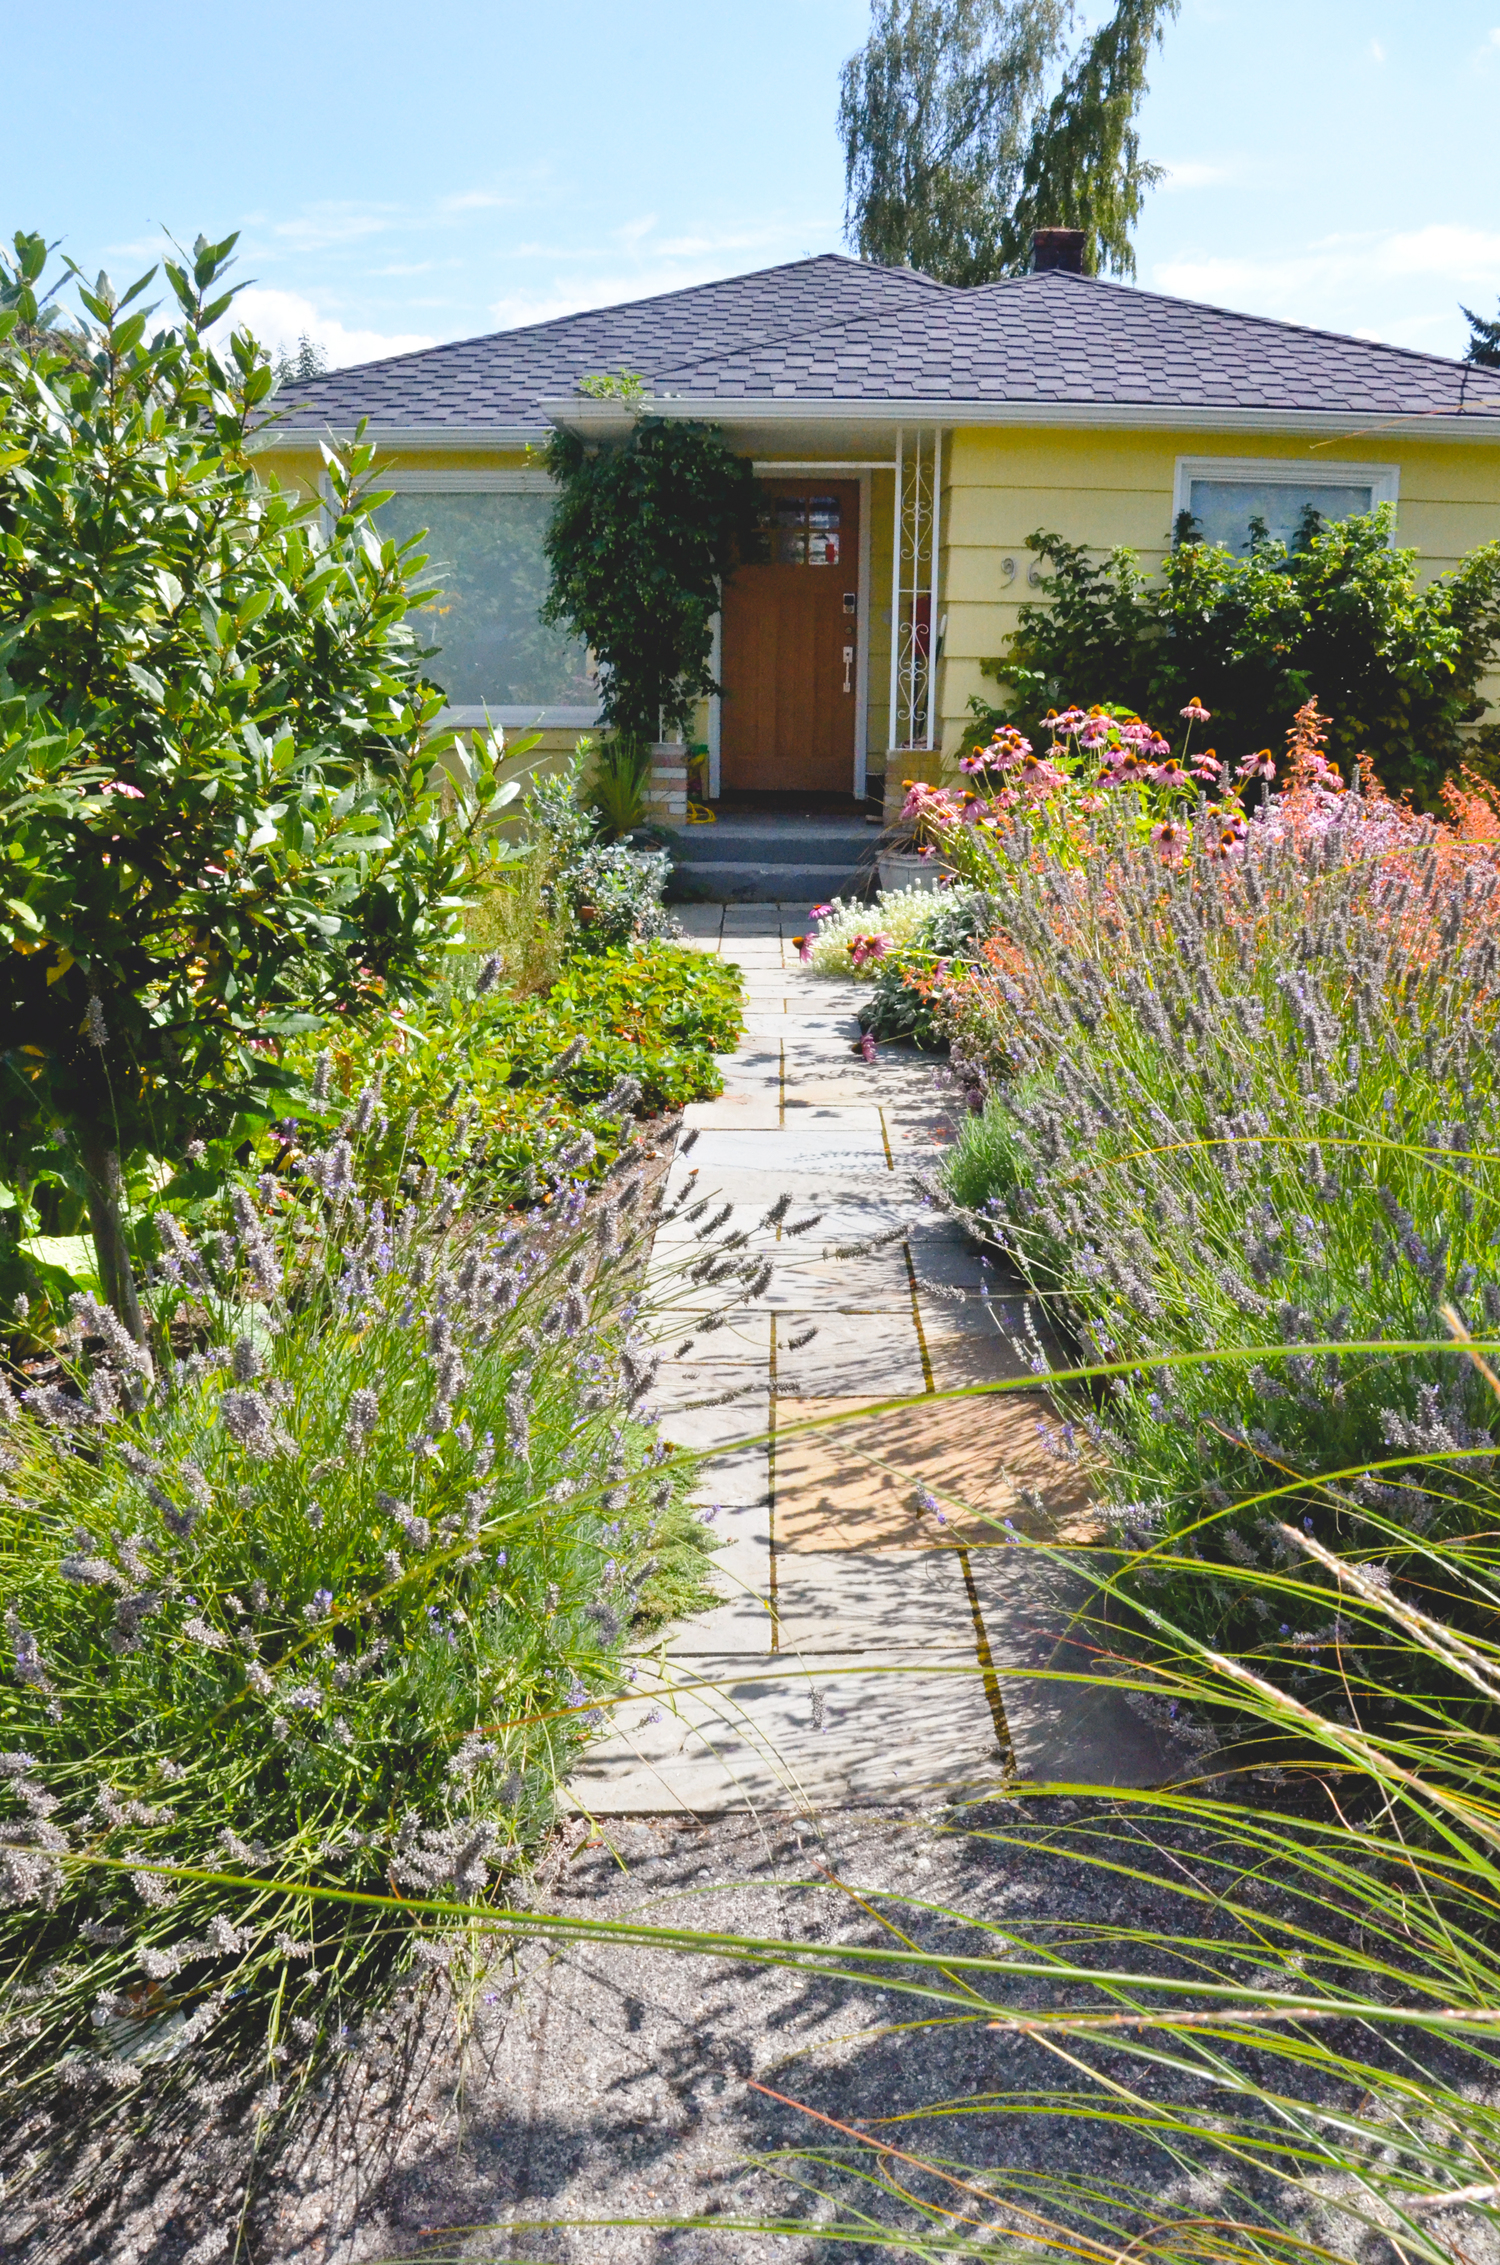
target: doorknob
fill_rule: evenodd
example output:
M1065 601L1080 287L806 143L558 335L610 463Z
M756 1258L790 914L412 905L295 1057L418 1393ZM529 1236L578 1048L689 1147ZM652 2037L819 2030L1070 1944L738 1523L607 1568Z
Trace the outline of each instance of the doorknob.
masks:
M855 647L847 644L843 649L844 677L843 690L848 695L853 689L851 674L855 657Z

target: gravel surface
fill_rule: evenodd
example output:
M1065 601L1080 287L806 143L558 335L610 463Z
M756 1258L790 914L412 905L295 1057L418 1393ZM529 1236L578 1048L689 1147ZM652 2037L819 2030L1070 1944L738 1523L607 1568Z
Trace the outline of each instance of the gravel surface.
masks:
M1083 2084L1040 2045L987 2030L981 2016L923 2026L919 2000L870 1984L617 1946L579 1944L557 1951L531 1946L482 1985L467 2045L457 2046L451 1997L419 2025L423 2048L347 2077L306 2115L255 2209L253 2255L271 2265L438 2256L634 2265L639 2261L875 2260L890 2248L720 2227L674 2230L577 2224L602 2217L820 2220L838 2200L890 2225L913 2219L864 2183L875 2151L854 2127L879 2124L887 2143L957 2162L1008 2166L1013 2198L1030 2170L1074 2177L1082 2194L1120 2197L1110 2216L1139 2224L1124 2189L1159 2198L1184 2188L1181 2166L1131 2136L1055 2113L978 2111L934 2125L919 2113L951 2098ZM941 1908L883 1907L921 1948L993 1949L993 1939L942 1914L942 1906L1053 1938L1121 1923L1126 1903L1118 1876L1074 1863L1044 1846L1068 1803L989 1812L992 1828L1030 1841L1023 1849L982 1835L977 1818L940 1824L846 1812L825 1818L820 1832L791 1820L623 1821L609 1843L582 1846L551 1899L554 1909L832 1943L880 1941L880 1923L825 1875L864 1895L899 1895ZM996 2214L959 2189L903 2166L918 2191L990 2224ZM1143 1886L1129 1895L1133 1924L1182 1924L1182 1905ZM1014 2007L1058 2003L1050 1985L1020 1980L999 1996ZM1158 1873L1191 1864L1190 1833L1147 1860ZM773 2167L787 2149L815 2149L820 2160Z
M985 2003L969 2015L867 1979L583 1941L552 1948L532 1942L492 1955L484 1972L428 1978L369 2022L364 2048L335 2062L256 2154L245 2112L253 2071L214 2100L201 2089L186 2118L128 2094L91 2137L82 2117L45 2135L47 2175L0 2209L0 2256L34 2265L205 2265L232 2252L254 2265L378 2265L443 2259L563 2265L864 2265L933 2253L906 2245L921 2221L913 2197L949 2212L948 2228L992 2227L1003 2242L1038 2231L1039 2178L1069 2227L1094 2235L1105 2258L1176 2207L1242 2225L1274 2198L1268 2178L1236 2179L1179 2131L1158 2143L1096 2112L1112 2104L1098 2077L1134 2080L1156 2108L1222 2115L1227 2100L1194 2076L1148 2070L1099 2045L1069 2062L1033 2036L987 2027L994 2007L1016 2012L1065 2002L1045 1977L984 1977ZM925 1818L847 1811L806 1819L620 1820L605 1844L575 1825L534 1884L537 1908L599 1919L726 1930L827 1946L890 1943L893 1923L919 1948L951 1954L999 1950L998 1934L1093 1963L1148 1963L1120 1947L1121 1928L1204 1937L1194 1970L1270 1974L1256 1915L1298 1916L1284 1883L1252 1885L1245 1923L1173 1890L1224 1885L1206 1857L1223 1836L1144 1816L1123 1802L1047 1798ZM1393 2247L1305 2196L1299 2235L1336 2256L1399 2265ZM1443 2223L1466 2265L1497 2265L1491 2230L1454 2211ZM896 2240L823 2240L817 2228L834 2217ZM979 2165L993 2201L961 2183ZM1069 1843L1117 1865L1081 1863Z

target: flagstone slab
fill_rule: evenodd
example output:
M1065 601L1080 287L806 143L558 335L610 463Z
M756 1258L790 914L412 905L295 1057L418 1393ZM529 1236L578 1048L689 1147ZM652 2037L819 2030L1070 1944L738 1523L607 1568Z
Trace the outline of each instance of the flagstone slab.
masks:
M664 1661L656 1680L642 1661L634 1696L614 1714L615 1730L582 1756L569 1787L576 1808L600 1816L659 1812L672 1806L700 1816L757 1807L813 1814L822 1806L924 1806L1000 1787L1005 1764L979 1663L971 1647L930 1655L919 1668L905 1655L872 1664L813 1653L760 1665L733 1654Z
M787 1037L789 1025L797 1030L799 1050L802 1046L804 1033L809 1040L826 1042L832 1051L858 1044L860 1033L854 1012L841 1016L821 1010L815 1015L792 1016L788 1013L751 1010L745 1014L744 1027L746 1038Z
M1017 1530L1063 1546L1095 1542L1103 1536L1084 1471L1047 1453L1040 1427L1054 1422L1047 1400L1025 1392L956 1400L925 1399L881 1415L868 1415L858 1402L839 1397L777 1398L775 1455L776 1531L780 1549L822 1551L931 1547L940 1539L981 1549L1002 1539L1007 1518ZM921 1504L924 1492L935 1497L945 1523Z
M853 1106L803 1110L783 1127L768 1129L714 1128L703 1131L690 1154L703 1179L726 1183L742 1174L818 1173L834 1179L889 1171L886 1136L877 1107Z

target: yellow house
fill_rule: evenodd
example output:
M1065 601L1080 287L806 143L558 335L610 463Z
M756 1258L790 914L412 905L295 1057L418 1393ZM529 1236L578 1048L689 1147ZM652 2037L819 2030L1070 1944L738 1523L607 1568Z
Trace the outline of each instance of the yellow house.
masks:
M770 506L772 558L731 578L721 619L716 672L724 690L702 721L710 795L722 805L857 809L883 780L953 760L986 657L1000 651L1036 573L1024 538L1039 526L1103 550L1122 542L1159 561L1179 511L1192 510L1208 538L1243 545L1252 514L1289 533L1307 501L1331 518L1393 501L1400 538L1436 573L1500 531L1500 372L1156 295L1077 273L1079 238L1047 231L1032 275L968 290L833 255L340 371L302 387L265 444L278 473L313 488L322 474L317 442L368 419L396 494L385 515L402 533L426 526L448 582L434 636L455 719L538 725L569 740L597 714L586 653L538 622L548 481L526 454L557 423L602 439L625 431L627 411L578 390L587 376L624 369L644 377L654 414L714 421L763 476Z

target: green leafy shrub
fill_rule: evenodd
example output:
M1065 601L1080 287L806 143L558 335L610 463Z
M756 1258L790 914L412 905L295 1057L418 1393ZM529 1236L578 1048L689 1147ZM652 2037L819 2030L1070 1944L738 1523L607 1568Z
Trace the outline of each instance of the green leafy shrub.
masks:
M636 1114L654 1115L718 1093L723 1079L714 1056L733 1050L741 1027L741 982L733 966L680 946L654 944L581 955L570 961L545 996L475 988L474 963L458 963L466 978L442 999L332 1032L331 1071L318 1072L319 1040L312 1035L289 1046L286 1059L306 1097L323 1087L325 1100L299 1099L288 1117L260 1135L259 1154L268 1164L303 1117L333 1129L359 1089L378 1080L381 1106L371 1137L370 1167L389 1196L412 1159L460 1180L471 1203L536 1203L556 1181L605 1169L631 1138ZM169 1199L195 1190L191 1175L178 1175Z
M234 295L222 285L234 239L198 244L191 270L166 263L178 319L148 335L147 273L118 298L106 278L81 292L85 326L70 335L37 324L46 247L22 234L0 283L0 543L0 782L7 808L6 886L0 905L0 1029L4 1040L0 1177L13 1184L58 1177L86 1205L106 1294L133 1332L140 1327L120 1193L122 1176L257 1109L272 1112L284 1087L276 1046L316 1016L369 1003L381 985L420 991L457 926L458 885L502 850L489 823L502 801L495 746L433 731L442 698L426 681L408 617L417 557L377 534L367 446L328 462L331 505L280 491L247 445L274 382L267 356L242 329L212 343Z
M545 538L552 581L542 617L580 635L599 657L601 704L610 728L644 746L671 732L686 732L698 702L719 689L708 668L723 582L741 558L758 556L757 489L750 461L731 452L716 427L647 416L631 401L632 429L624 442L586 440L562 427L553 432L544 454L559 495Z
M1027 546L1050 563L1042 602L1024 605L1006 654L984 665L1012 697L1004 714L976 700L975 744L1008 720L1041 745L1047 711L1067 708L1083 686L1144 716L1166 717L1200 695L1238 755L1266 743L1279 748L1296 712L1313 695L1337 718L1331 751L1348 777L1356 754L1367 753L1387 790L1435 808L1442 779L1478 753L1494 757L1495 727L1473 734L1490 706L1478 690L1500 645L1500 544L1472 551L1454 572L1418 587L1415 551L1392 547L1393 508L1384 504L1370 514L1328 524L1312 521L1295 547L1265 536L1242 558L1192 539L1179 540L1164 562L1160 584L1148 585L1131 550L1117 548L1104 559L1054 534L1037 532Z
M196 1348L159 1364L90 1298L76 1301L69 1378L2 1401L6 1485L0 1513L7 1661L0 1675L0 2018L6 2037L5 2126L58 2081L108 2101L161 2063L171 2081L200 2081L217 2054L259 2049L266 2110L413 1955L445 1963L462 1924L430 1906L483 1903L536 1845L573 1752L629 1678L620 1655L629 1628L706 1598L704 1530L642 1411L655 1363L633 1333L649 1218L640 1180L615 1180L591 1226L576 1182L552 1213L476 1234L459 1223L459 1190L428 1173L393 1207L357 1194L377 1097L367 1090L347 1134L232 1199L233 1230L194 1241L162 1214L153 1335Z

